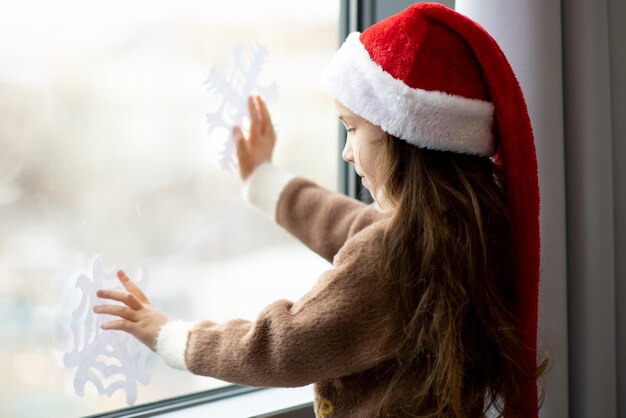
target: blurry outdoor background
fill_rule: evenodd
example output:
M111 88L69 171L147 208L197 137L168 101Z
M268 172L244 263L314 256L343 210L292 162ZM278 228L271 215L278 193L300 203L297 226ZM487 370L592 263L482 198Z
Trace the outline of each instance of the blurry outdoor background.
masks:
M288 0L170 1L129 1L27 0L3 3L0 26L0 417L66 417L102 412L127 406L124 393L118 390L112 397L100 396L89 382L84 397L76 396L73 387L74 370L62 367L62 353L72 347L64 328L81 297L74 285L79 274L91 275L92 259L100 253L105 267L124 267L131 276L143 267L150 273L149 295L155 296L156 305L172 317L189 320L211 319L218 322L237 317L253 320L264 306L280 298L297 300L330 265L241 199L243 184L236 172L223 171L217 162L221 141L209 135L204 115L219 104L203 86L212 64L226 75L233 68L233 45L241 43L247 61L256 42L268 47L269 55L260 81L277 83L280 97L268 105L279 134L273 164L311 179L331 190L337 189L337 121L330 98L319 89L319 75L337 47L339 5L335 1L309 2ZM169 369L152 353L147 362L150 384L138 387L137 404L220 386L226 383Z

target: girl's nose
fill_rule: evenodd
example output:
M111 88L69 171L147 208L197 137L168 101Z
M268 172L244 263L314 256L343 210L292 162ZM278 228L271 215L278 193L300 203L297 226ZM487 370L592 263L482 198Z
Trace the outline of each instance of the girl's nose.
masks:
M342 153L342 157L345 161L350 163L354 163L353 158L352 152L352 148L349 141L347 140Z

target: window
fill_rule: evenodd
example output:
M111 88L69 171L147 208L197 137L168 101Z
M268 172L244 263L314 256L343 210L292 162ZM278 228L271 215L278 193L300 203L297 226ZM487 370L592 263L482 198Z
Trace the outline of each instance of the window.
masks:
M117 390L111 398L99 394L89 382L81 399L73 391L74 370L62 368L63 327L77 302L76 277L89 271L94 256L100 253L105 267L124 266L131 275L145 267L151 277L148 292L160 308L176 319L221 321L237 317L253 319L262 307L279 298L299 298L330 265L242 201L239 174L220 170L217 159L219 147L215 137L208 135L205 115L215 104L203 85L212 64L225 73L233 67L233 45L240 42L248 59L255 41L268 47L269 54L261 79L278 83L281 98L268 105L279 133L273 163L312 180L329 189L337 190L337 124L331 100L318 87L319 74L337 48L339 7L336 2L312 2L235 0L215 2L189 0L184 2L144 0L95 2L28 0L6 4L0 17L0 252L0 416L78 416L126 407L125 393ZM147 385L139 385L136 405L221 386L226 383L167 368L154 354L145 363L151 378Z

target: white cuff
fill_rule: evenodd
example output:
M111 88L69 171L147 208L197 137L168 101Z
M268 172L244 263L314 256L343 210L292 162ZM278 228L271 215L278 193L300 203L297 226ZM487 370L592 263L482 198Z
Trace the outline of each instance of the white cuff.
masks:
M185 353L189 332L195 323L178 320L171 320L162 326L157 338L157 353L167 365L176 369L187 370L185 359Z
M295 176L295 175L277 167L268 162L264 162L258 166L246 180L242 195L244 200L264 212L272 220L276 223L276 211L279 198L281 193L284 188Z

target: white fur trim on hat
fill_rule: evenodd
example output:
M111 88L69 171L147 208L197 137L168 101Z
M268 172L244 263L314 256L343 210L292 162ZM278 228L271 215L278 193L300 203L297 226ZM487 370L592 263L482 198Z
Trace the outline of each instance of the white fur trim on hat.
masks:
M352 32L341 47L335 54L322 74L321 85L332 96L357 115L379 126L385 131L419 147L433 149L488 156L494 155L495 147L492 131L494 106L490 102L453 95L444 92L430 91L410 87L402 81L393 77L374 62L360 40L360 32Z

